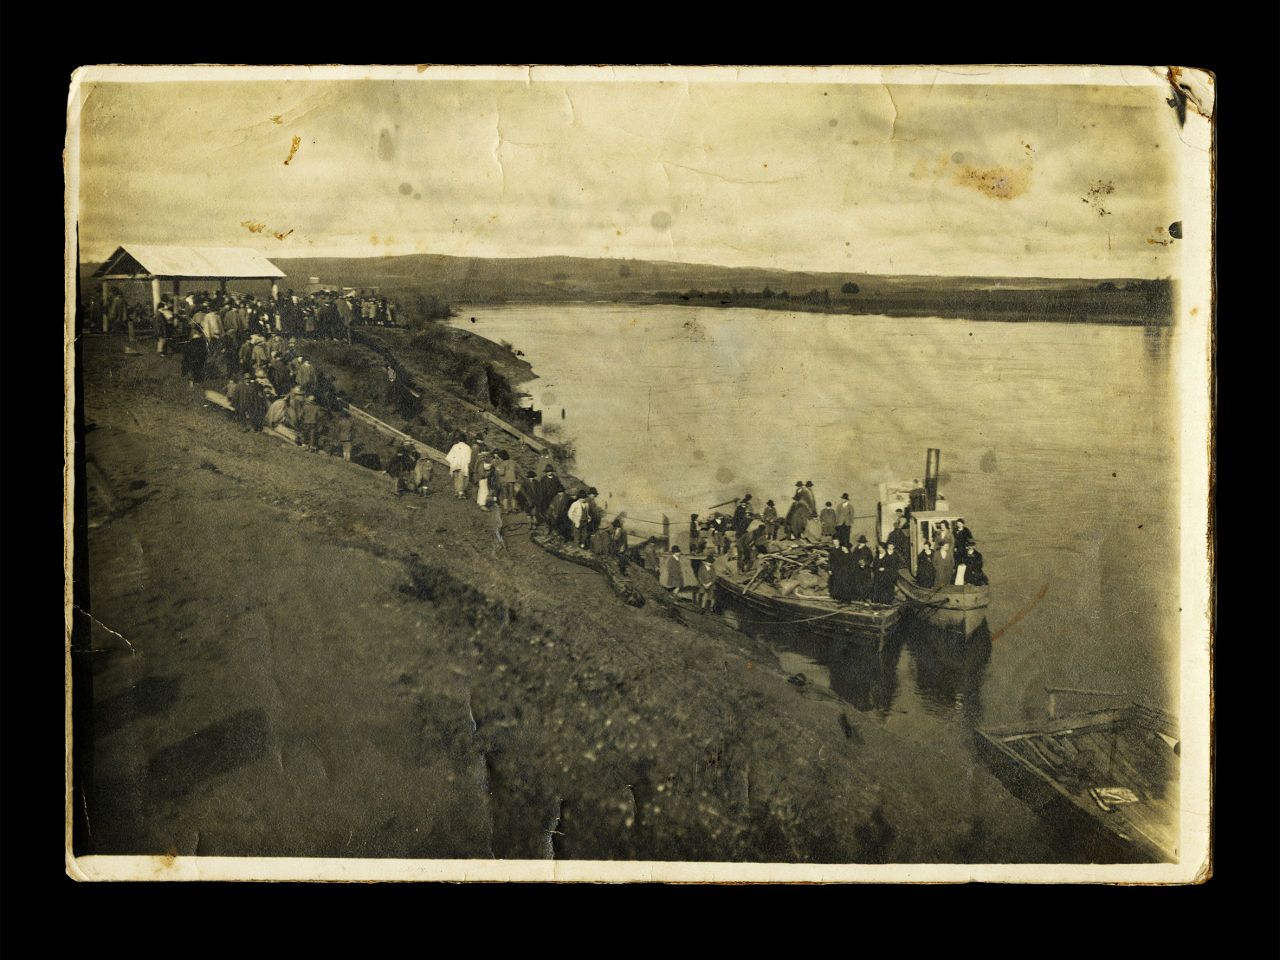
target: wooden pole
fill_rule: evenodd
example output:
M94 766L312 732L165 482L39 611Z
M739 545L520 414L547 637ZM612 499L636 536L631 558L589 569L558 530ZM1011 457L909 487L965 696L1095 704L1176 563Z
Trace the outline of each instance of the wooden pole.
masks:
M227 283L226 278L219 278L220 288L220 294L221 298L225 300L226 296L226 285Z
M158 312L160 304L160 279L157 277L152 277L152 290L153 312Z
M180 293L180 280L176 276L173 280L173 308L175 315L175 319L178 314L179 308L178 306Z
M108 282L104 279L102 282L102 309L103 327L102 331L104 334L109 332L109 323Z

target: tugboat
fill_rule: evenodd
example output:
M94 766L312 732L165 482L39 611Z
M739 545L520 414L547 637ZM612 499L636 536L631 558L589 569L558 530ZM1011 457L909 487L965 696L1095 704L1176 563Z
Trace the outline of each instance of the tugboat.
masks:
M986 621L986 610L989 604L989 586L964 583L964 566L957 557L956 573L952 582L925 587L917 581L919 555L926 543L932 543L945 522L948 528L954 530L956 521L964 518L947 501L938 488L940 450L931 448L927 453L925 478L894 481L880 484L877 517L877 537L883 543L900 509L907 520L910 545L908 563L900 572L896 592L897 600L911 615L936 628L948 630L963 630L967 639Z

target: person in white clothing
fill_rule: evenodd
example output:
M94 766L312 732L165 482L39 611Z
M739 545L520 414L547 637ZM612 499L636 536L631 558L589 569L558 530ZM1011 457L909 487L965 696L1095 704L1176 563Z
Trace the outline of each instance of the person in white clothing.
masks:
M472 453L470 446L463 440L459 440L450 450L446 457L454 482L456 497L460 499L465 499Z

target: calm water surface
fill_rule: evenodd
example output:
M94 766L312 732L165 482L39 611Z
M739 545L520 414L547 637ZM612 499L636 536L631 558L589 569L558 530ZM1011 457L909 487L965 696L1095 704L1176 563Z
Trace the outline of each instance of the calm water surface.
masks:
M1112 691L1177 713L1178 515L1176 420L1171 358L1176 331L1135 327L832 316L755 310L583 303L468 308L467 330L521 349L540 378L527 385L550 437L575 441L574 474L589 481L638 534L655 533L664 513L676 525L748 491L759 506L773 498L783 515L797 480L812 480L819 505L848 493L861 519L853 532L873 534L878 482L922 476L928 447L942 450L942 490L975 532L993 588L986 632L967 642L934 634L905 633L880 656L790 635L773 638L784 666L834 690L870 719L929 740L962 739L965 723L1005 723L1044 715L1045 685ZM1045 597L1032 612L992 642L990 638L1047 585ZM1090 699L1073 705L1092 708L1107 703Z

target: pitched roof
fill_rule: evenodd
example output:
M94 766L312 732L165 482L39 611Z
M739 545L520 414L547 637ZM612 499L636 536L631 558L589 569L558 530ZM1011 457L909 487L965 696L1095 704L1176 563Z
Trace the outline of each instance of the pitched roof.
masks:
M200 248L130 244L118 247L105 263L94 272L93 277L117 277L121 276L179 278L265 278L286 277L284 273L257 251L246 248Z

